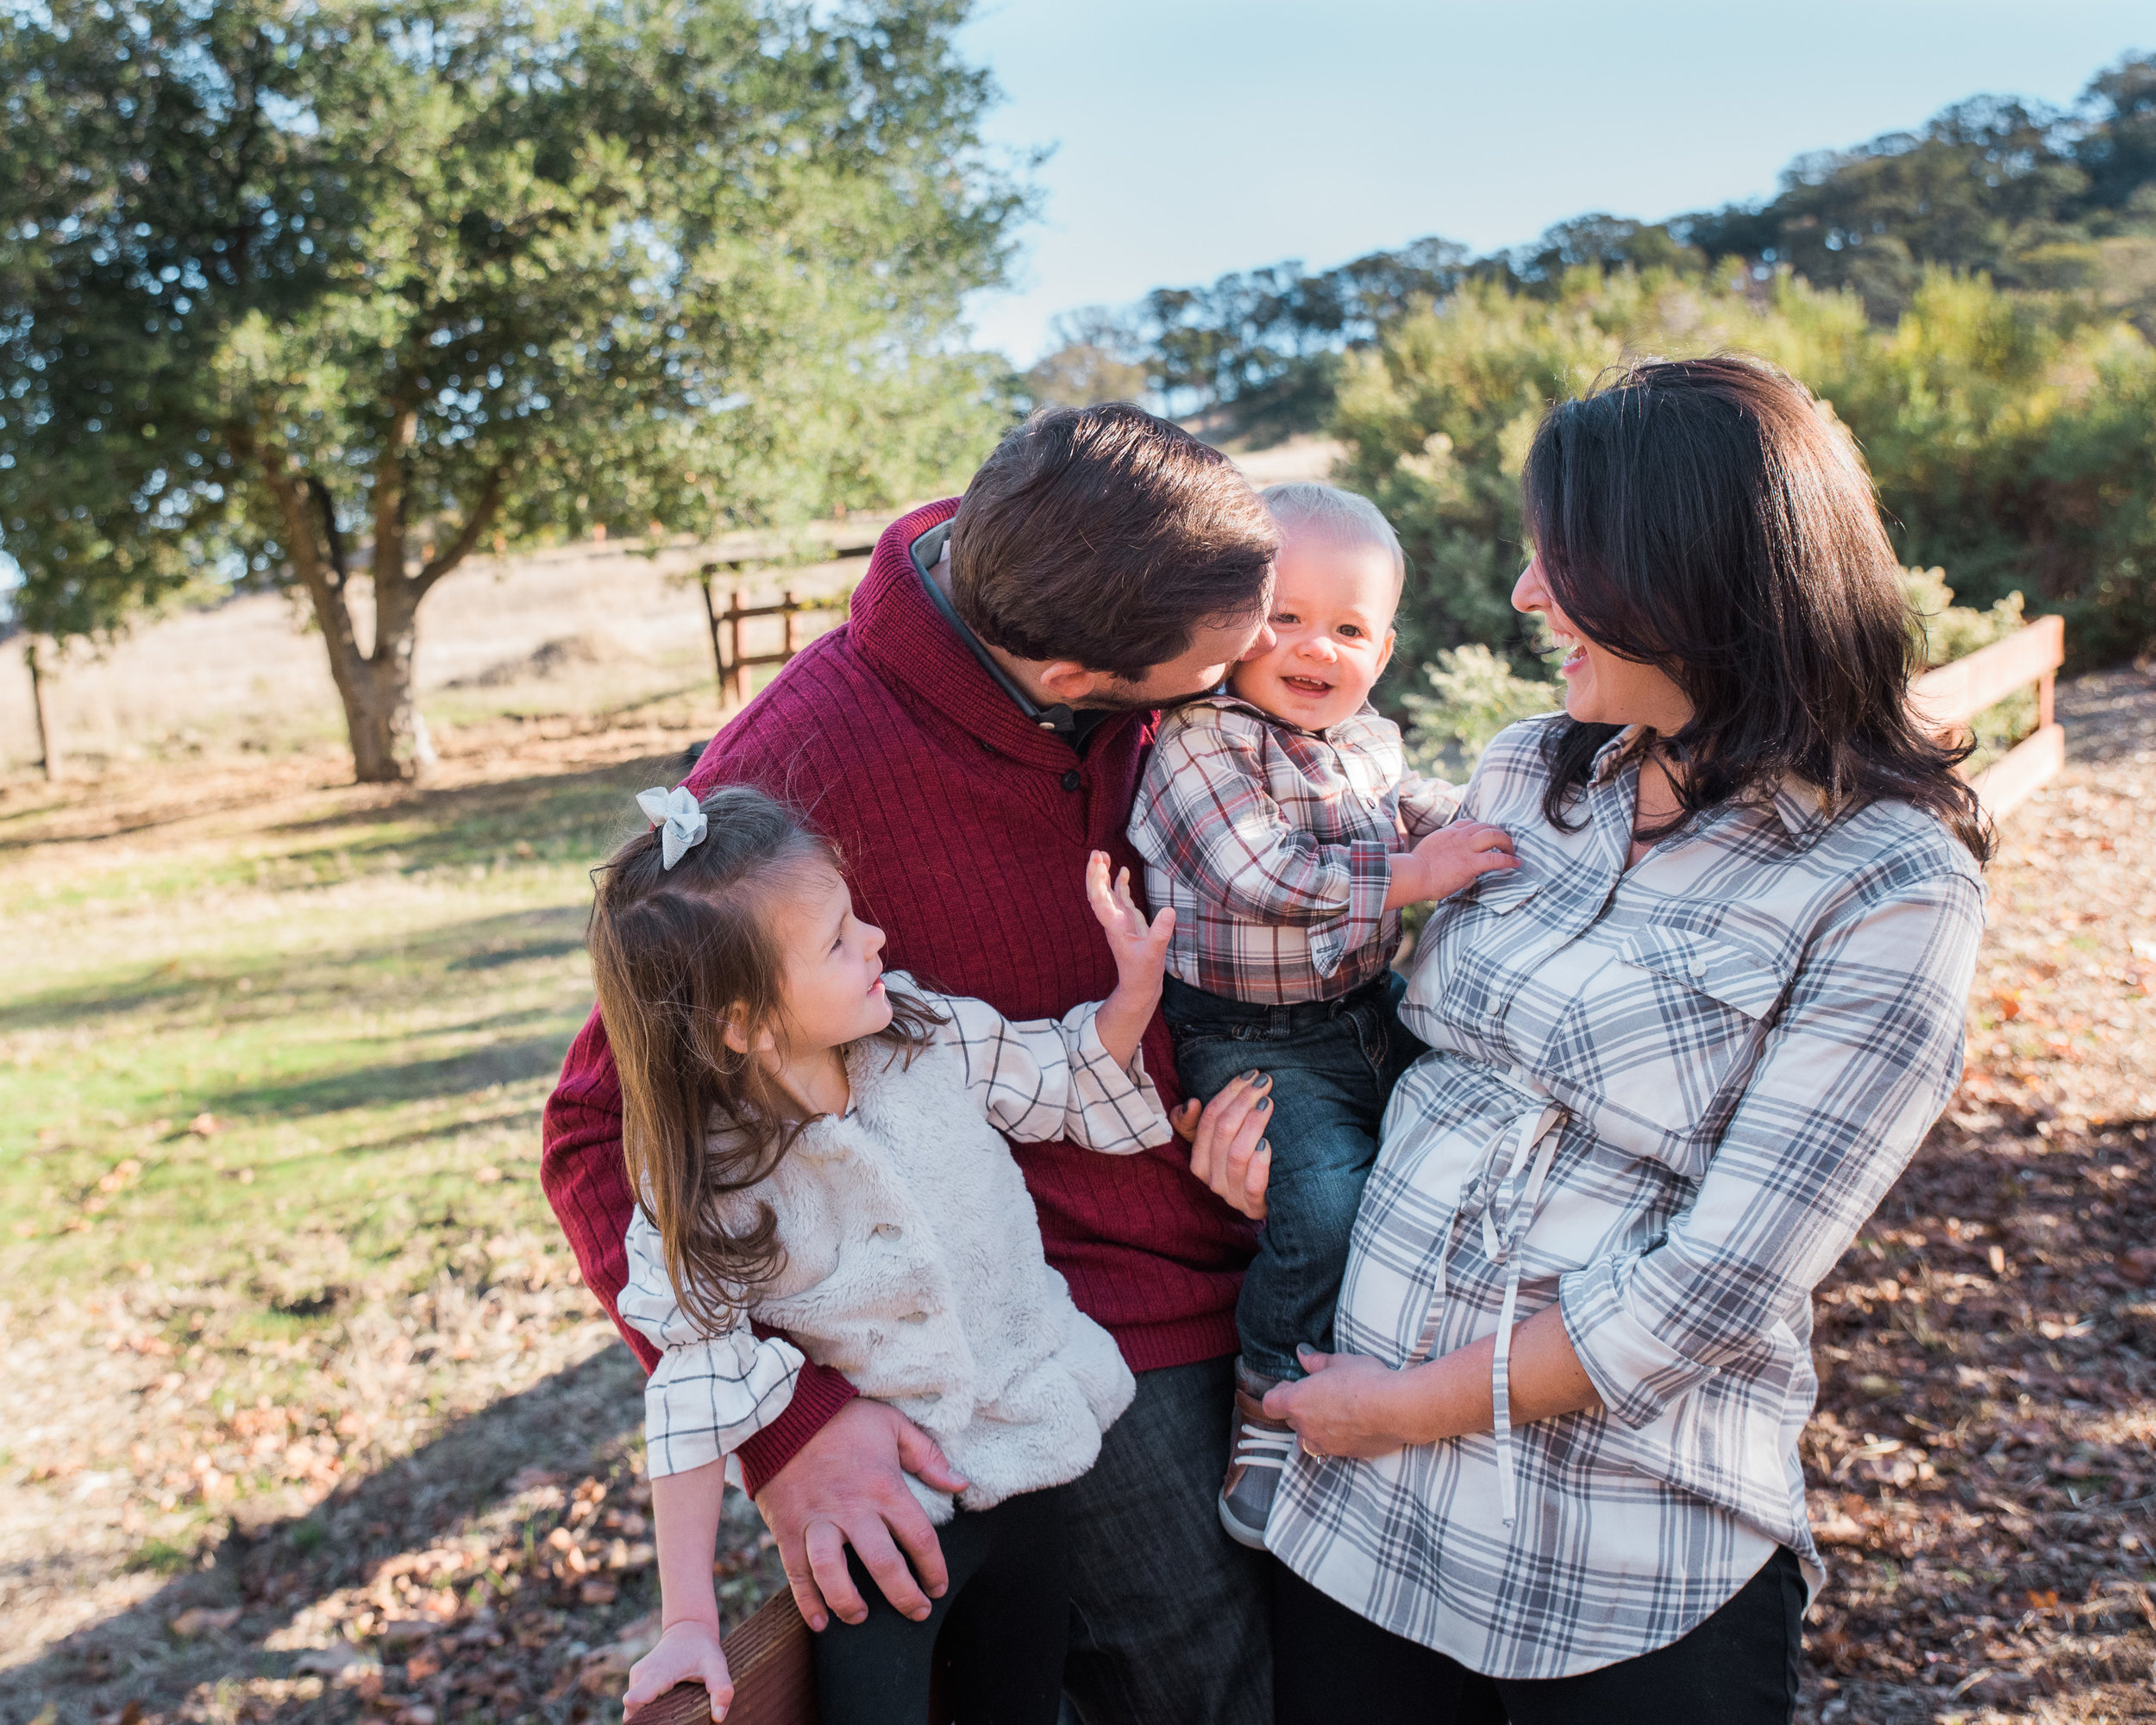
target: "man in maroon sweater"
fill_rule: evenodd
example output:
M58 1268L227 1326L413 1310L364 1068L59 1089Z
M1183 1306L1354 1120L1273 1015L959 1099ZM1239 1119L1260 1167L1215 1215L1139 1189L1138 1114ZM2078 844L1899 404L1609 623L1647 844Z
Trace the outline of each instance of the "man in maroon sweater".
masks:
M1263 632L1275 534L1263 507L1225 460L1163 420L1117 405L1042 414L1007 436L958 502L926 505L883 534L844 626L814 643L714 739L686 782L699 794L722 782L753 782L793 802L842 850L862 914L887 932L887 963L1021 1019L1055 1016L1112 989L1115 968L1087 904L1081 879L1093 849L1142 874L1124 832L1157 706L1212 687ZM1226 1458L1237 1290L1251 1248L1250 1225L1213 1196L1175 1148L1114 1158L1056 1144L1013 1146L1037 1209L1050 1262L1066 1276L1078 1305L1115 1335L1140 1387L1091 1473L1072 1488L1074 1628L1066 1684L1089 1725L1269 1721L1269 1657L1262 1559L1225 1539L1214 1502ZM899 1478L901 1467L949 1490L949 1466L924 1433L831 1371L809 1365L787 1411L739 1452L748 1486L773 1530L805 1618L859 1621L870 1578L901 1612L924 1616L945 1576L934 1533ZM624 1239L634 1204L624 1169L619 1085L597 1013L573 1044L546 1117L544 1185L591 1287L611 1312L624 1281ZM1173 1049L1157 1016L1143 1044L1146 1070L1174 1105ZM649 1370L653 1351L623 1327Z

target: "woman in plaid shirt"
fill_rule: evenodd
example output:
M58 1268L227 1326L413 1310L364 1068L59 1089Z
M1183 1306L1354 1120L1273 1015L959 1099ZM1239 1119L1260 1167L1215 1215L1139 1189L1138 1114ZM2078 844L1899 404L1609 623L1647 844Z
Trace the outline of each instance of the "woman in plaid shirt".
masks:
M1565 648L1566 713L1517 725L1492 744L1467 789L1463 814L1507 828L1520 862L1438 907L1419 944L1402 1021L1431 1047L1397 1086L1354 1231L1331 1353L1264 1401L1299 1436L1267 1533L1275 1554L1278 1720L1783 1722L1794 1713L1802 1606L1824 1578L1808 1524L1797 1438L1815 1402L1808 1296L1888 1190L1958 1082L1989 842L1953 746L1927 733L1907 707L1910 622L1870 487L1852 447L1800 386L1758 362L1726 358L1637 365L1545 420L1523 480L1535 555L1514 603L1545 617ZM1231 1201L1263 1182L1200 1144L1200 1170Z

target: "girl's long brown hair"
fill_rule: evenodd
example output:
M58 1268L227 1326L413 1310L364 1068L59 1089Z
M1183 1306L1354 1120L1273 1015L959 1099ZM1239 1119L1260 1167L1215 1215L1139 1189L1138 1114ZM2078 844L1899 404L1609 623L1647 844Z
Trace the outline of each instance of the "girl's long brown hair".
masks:
M769 909L808 866L840 859L789 810L759 790L724 786L702 798L707 836L665 869L656 829L625 843L594 875L597 890L587 937L602 1017L622 1086L625 1156L632 1189L661 1236L675 1299L694 1320L716 1333L784 1263L772 1208L760 1201L748 1226L729 1227L724 1200L756 1187L776 1170L809 1121L761 1058L729 1047L724 1031L733 1024L753 1051L762 1030L783 1026L785 956L770 932ZM916 1001L893 994L893 1020L878 1037L906 1055L924 1046L938 1018Z
M1977 795L1954 770L1971 745L1940 736L1910 709L1908 687L1920 664L1911 614L1872 488L1855 448L1800 384L1760 360L1733 354L1694 361L1634 362L1610 373L1587 395L1552 409L1533 438L1522 480L1526 524L1551 590L1575 626L1605 649L1664 670L1694 705L1693 719L1662 743L1685 770L1676 781L1684 820L1725 802L1763 795L1791 773L1820 787L1835 817L1883 798L1904 800L1942 822L1982 863L1993 841ZM1553 825L1570 826L1566 806L1618 726L1567 720L1545 735L1551 775L1543 809Z

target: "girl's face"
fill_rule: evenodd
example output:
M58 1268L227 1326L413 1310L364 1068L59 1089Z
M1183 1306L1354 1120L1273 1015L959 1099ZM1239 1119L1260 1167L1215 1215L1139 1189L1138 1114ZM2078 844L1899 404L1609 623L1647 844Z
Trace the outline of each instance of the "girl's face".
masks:
M785 1021L774 1030L781 1059L803 1059L880 1032L891 1023L892 1007L882 980L884 932L855 915L849 888L835 869L820 860L801 869L790 889L775 894L771 912L773 933L784 955Z
M1566 711L1572 718L1587 723L1647 726L1664 737L1682 729L1693 717L1693 706L1673 679L1652 664L1625 659L1581 634L1561 610L1547 586L1539 557L1529 564L1516 583L1511 599L1517 611L1544 615L1559 646L1567 651L1559 670L1567 686Z

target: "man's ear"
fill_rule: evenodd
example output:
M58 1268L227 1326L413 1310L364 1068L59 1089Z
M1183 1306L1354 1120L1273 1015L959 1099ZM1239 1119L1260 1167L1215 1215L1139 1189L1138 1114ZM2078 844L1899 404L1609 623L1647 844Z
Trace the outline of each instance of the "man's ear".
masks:
M1103 674L1089 669L1075 661L1050 661L1044 663L1037 674L1039 685L1058 702L1073 707L1097 692L1104 681Z

